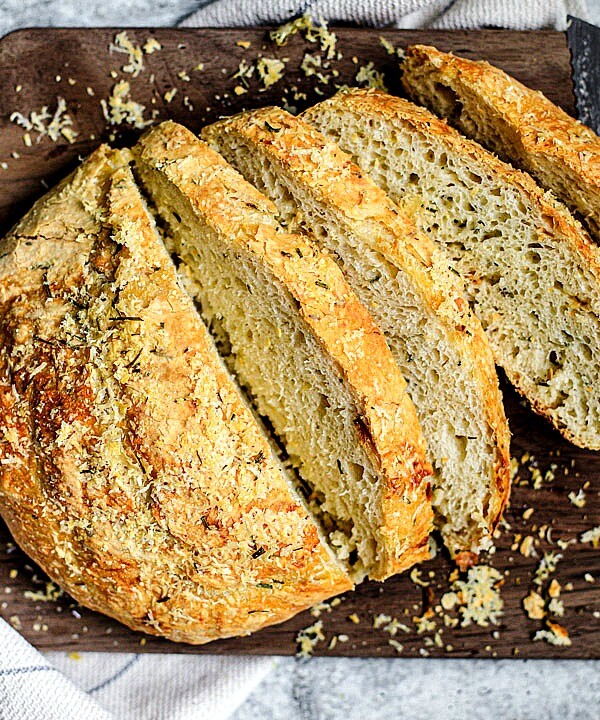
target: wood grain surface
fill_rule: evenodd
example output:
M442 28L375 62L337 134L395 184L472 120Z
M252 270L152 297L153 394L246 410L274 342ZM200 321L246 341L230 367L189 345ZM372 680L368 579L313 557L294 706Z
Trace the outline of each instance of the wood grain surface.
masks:
M45 575L16 548L0 520L0 613L41 649L252 654L291 654L297 651L296 633L321 620L324 639L315 644L314 654L370 656L539 657L600 658L600 554L592 544L581 542L581 534L600 524L600 454L583 451L567 443L542 420L535 416L503 381L505 401L513 436L512 455L522 461L504 523L496 541L498 551L482 561L501 572L503 611L494 625L467 624L461 607L447 608L452 582L460 579L443 552L414 572L381 583L366 583L317 618L306 612L284 624L267 629L250 637L217 642L203 647L184 646L134 633L113 621L76 605L68 596L48 600ZM121 146L134 140L138 132L127 126L108 127L100 103L120 79L130 83L132 99L146 107L144 117L172 118L195 130L222 115L257 106L284 103L299 110L336 90L335 84L354 84L359 68L372 62L391 92L399 92L397 59L382 46L380 36L399 47L422 41L467 57L488 59L573 113L569 58L564 35L553 32L482 31L478 32L378 31L337 28L338 48L342 55L324 73L340 72L328 82L317 82L299 69L306 52L320 56L319 46L296 35L283 47L275 47L265 30L127 30L128 38L137 45L154 36L163 47L144 57L144 68L136 78L122 69L128 56L108 49L117 30L23 30L0 41L0 233L6 230L39 196L103 140ZM31 148L23 144L24 129L9 120L14 111L28 115L44 106L54 113L59 96L64 98L77 136L71 145L64 138L54 142L31 131ZM533 637L546 627L543 620L529 619L523 608L523 600L533 589L548 602L551 579L559 581L564 615L555 601L550 619L567 629L572 644L559 647ZM265 90L254 73L247 83L233 77L243 59L250 65L260 55L285 59L285 77ZM536 583L536 572L545 553L560 554L555 570ZM402 625L392 637L390 626L374 627L374 619L383 613ZM237 95L234 87L247 84L247 92ZM164 93L178 89L170 103Z

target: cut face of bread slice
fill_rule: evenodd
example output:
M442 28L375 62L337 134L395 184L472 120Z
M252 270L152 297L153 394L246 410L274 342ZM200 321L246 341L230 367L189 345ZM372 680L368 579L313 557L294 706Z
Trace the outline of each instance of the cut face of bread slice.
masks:
M470 313L459 279L449 271L444 255L427 238L416 231L414 224L343 152L309 124L276 108L268 108L223 120L203 130L203 136L248 178L274 200L285 225L308 230L335 255L349 282L385 334L393 354L407 380L431 454L435 475L434 505L445 541L454 553L476 551L489 544L491 531L505 504L509 488L508 463L508 433L498 388L492 355L481 326Z
M581 214L596 240L600 242L600 139L593 131L574 119L540 93L526 87L499 69L485 62L475 62L443 53L432 47L419 45L408 48L403 68L403 83L411 97L448 120L466 135L534 176L543 187L550 189L573 210Z
M137 171L167 229L169 249L181 259L179 269L200 304L203 315L227 352L229 364L255 400L260 413L270 422L300 474L309 506L322 523L336 554L357 581L366 574L380 580L426 557L432 514L428 498L430 470L416 414L402 377L379 330L347 285L336 264L301 237L283 233L275 221L275 207L211 149L183 127L169 121L148 132L134 149Z
M361 167L395 200L409 210L418 223L437 242L445 246L458 273L466 280L469 296L493 346L497 362L537 411L548 417L567 438L584 447L600 449L600 388L595 380L600 373L600 271L597 248L565 207L539 189L531 177L512 168L451 128L424 109L381 92L361 90L340 94L308 111L306 117L353 156Z
M351 580L330 551L263 432L225 368L187 293L183 289L127 165L130 155L101 147L62 185L42 199L3 242L0 266L0 511L19 545L57 582L84 605L112 616L134 629L193 644L248 633L283 620L318 601L353 587Z

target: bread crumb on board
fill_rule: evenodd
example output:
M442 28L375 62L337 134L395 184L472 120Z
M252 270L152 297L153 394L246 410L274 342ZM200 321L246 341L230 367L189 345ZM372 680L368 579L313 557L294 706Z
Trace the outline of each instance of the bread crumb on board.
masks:
M571 646L572 643L567 630L558 623L548 622L547 624L547 628L536 632L533 638L534 642L539 641L544 641L555 646Z
M546 615L544 598L534 590L531 590L527 596L523 600L523 606L527 615L531 619L542 620Z

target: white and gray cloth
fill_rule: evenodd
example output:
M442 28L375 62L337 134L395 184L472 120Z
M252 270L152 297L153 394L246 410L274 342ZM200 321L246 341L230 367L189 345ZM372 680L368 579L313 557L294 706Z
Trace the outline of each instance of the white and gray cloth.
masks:
M0 618L0 720L189 720L196 719L225 720L275 665L273 658L185 655L165 655L122 653L72 653L52 652L41 654Z
M207 3L181 23L182 27L244 26L280 23L307 12L316 18L322 18L333 24L337 22L352 23L373 27L452 29L478 29L494 27L525 30L547 28L565 30L567 14L587 19L586 0L341 0L224 0L218 0Z
M222 720L229 716L276 663L273 658L216 656L82 653L79 657L60 652L39 653L0 618L0 720L184 720L203 718ZM586 0L396 0L318 0L314 2L287 0L217 0L207 3L180 24L184 27L244 26L281 23L307 12L330 22L354 23L367 26L404 28L425 27L444 29L500 27L517 29L566 28L566 14L587 18Z

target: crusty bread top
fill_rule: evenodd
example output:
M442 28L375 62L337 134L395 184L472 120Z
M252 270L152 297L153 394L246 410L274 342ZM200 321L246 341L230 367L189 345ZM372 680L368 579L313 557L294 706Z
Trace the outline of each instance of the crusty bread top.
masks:
M507 502L510 489L509 464L509 433L499 392L492 353L480 323L470 312L462 283L449 269L446 257L424 234L418 231L412 218L400 208L352 161L351 157L304 120L275 107L267 107L220 120L202 131L202 137L218 146L219 135L227 133L268 149L282 166L288 168L318 196L321 202L332 207L348 220L349 225L360 233L361 242L383 255L390 264L406 272L445 331L446 335L459 354L480 360L472 365L483 399L482 403L495 445L495 464L488 512L490 531L496 525Z
M483 61L476 62L438 51L435 47L416 45L408 48L403 66L403 83L406 89L417 101L429 104L421 89L427 84L430 92L448 93L448 88L456 95L450 101L452 112L451 122L501 156L517 164L538 178L542 185L554 191L561 199L587 219L591 230L600 238L600 139L592 130L573 118L546 98L541 92L531 90L498 68ZM478 115L484 121L478 129L473 121Z
M205 222L260 259L291 293L298 305L298 311L321 345L337 365L362 414L355 420L363 443L380 473L382 485L373 491L380 494L382 524L379 531L381 543L377 566L369 570L369 577L382 579L428 557L427 540L432 524L429 477L431 469L414 407L406 391L406 384L381 333L349 287L333 259L302 237L283 232L276 222L276 209L273 203L247 182L217 153L181 125L168 121L147 132L132 151L141 165L158 170L186 197L193 209Z
M3 242L0 264L0 511L18 543L48 574L83 604L117 618L133 628L194 644L249 632L285 619L322 599L353 587L321 536L303 504L293 491L268 441L223 366L156 233L127 165L131 155L101 147L64 183L41 200Z

